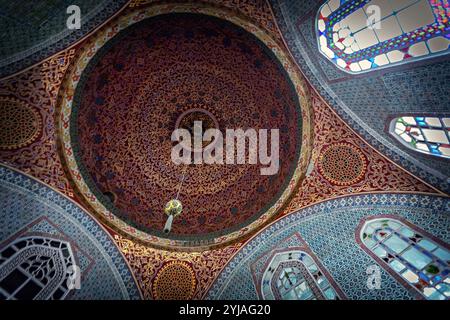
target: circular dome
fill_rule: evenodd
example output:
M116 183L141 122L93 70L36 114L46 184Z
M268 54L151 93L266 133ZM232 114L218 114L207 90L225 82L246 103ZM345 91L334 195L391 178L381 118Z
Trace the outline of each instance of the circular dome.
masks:
M200 12L185 6L183 12L155 15L151 10L137 16L129 26L120 31L112 26L114 37L105 43L95 43L79 58L67 83L63 97L61 132L67 148L62 148L71 174L86 200L109 220L124 221L120 228L128 233L156 244L176 247L212 245L227 241L247 233L262 224L279 209L294 187L304 166L305 156L301 156L303 127L300 100L295 88L301 88L279 61L280 52L271 49L259 38L239 25L213 16L208 12ZM194 121L202 121L203 130L216 127L225 135L226 129L280 129L279 171L273 175L261 175L260 169L269 166L258 164L207 164L177 165L172 161L171 152L175 143L171 139L172 132L179 127L191 131ZM174 221L170 234L164 234L163 229L167 216L163 211L167 202L178 194L184 210ZM203 143L202 148L208 148L215 143Z

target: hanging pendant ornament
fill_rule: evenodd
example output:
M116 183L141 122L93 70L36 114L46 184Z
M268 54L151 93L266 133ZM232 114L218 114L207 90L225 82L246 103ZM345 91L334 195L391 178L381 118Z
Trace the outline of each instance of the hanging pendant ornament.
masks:
M164 209L165 214L169 216L165 224L164 229L164 233L168 234L171 230L173 219L177 216L181 214L182 210L182 203L178 199L180 192L184 179L187 167L188 166L186 166L183 171L182 179L181 179L176 197L176 198L169 201L166 205Z
M172 226L173 218L181 214L182 210L182 204L179 200L175 199L171 199L166 205L164 209L164 211L168 217L164 229L164 233L168 234L170 231Z

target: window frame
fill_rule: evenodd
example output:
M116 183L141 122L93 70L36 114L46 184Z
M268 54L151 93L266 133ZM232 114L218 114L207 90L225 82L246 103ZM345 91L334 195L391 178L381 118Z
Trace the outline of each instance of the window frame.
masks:
M5 251L13 247L15 251L12 255L0 263L0 270L7 268L12 264L17 266L10 270L6 269L5 275L1 278L1 282L17 270L27 278L10 294L2 288L0 291L3 296L4 294L7 300L16 300L16 294L29 282L33 282L41 287L41 281L32 276L29 272L23 269L22 264L30 261L29 258L38 253L33 253L33 248L38 248L45 253L45 257L52 259L59 256L58 262L64 270L61 279L55 278L51 278L49 282L38 291L31 300L46 300L51 299L60 288L64 286L65 281L69 279L70 275L66 266L78 266L77 261L73 251L72 245L69 241L55 237L51 237L40 235L30 235L19 237L1 247L1 252ZM70 289L64 290L62 296L57 300L63 300L72 294ZM21 247L17 247L17 243L30 242ZM49 244L52 242L59 243L59 248ZM36 240L43 240L41 244L34 243ZM64 256L63 250L67 250L67 256ZM41 297L46 291L49 291L45 297ZM66 248L61 248L62 244ZM50 272L54 272L53 268Z
M415 57L413 56L407 59L403 59L400 61L395 62L384 65L377 65L377 67L363 70L359 71L353 71L349 69L344 68L340 66L330 58L321 50L320 37L320 31L318 25L323 7L328 4L332 0L327 0L319 6L317 11L315 15L314 26L314 32L316 40L316 48L320 54L322 58L332 65L337 69L345 73L353 76L362 75L373 72L380 71L384 71L389 68L397 67L415 63L419 63L430 59L442 57L446 55L450 54L450 46L445 50L440 51L436 52L430 52L425 55ZM396 49L383 53L385 54L400 49ZM422 43L428 40L417 42L418 43ZM339 9L340 5L335 11L331 12L332 13ZM371 58L375 58L377 56L372 56ZM370 2L366 4L366 5L370 5ZM405 33L401 34L404 35Z
M276 248L276 244L270 249L261 254L250 266L252 276L257 295L259 299L264 299L263 288L264 276L274 257L278 254L301 251L305 253L311 258L328 282L329 286L333 288L336 296L341 300L346 300L347 297L333 277L315 254L303 239L297 231L280 241L282 243L289 240L289 239L296 238L299 243L298 245L280 248ZM267 258L262 265L259 275L255 272L255 266L260 260L266 258Z
M406 219L400 216L391 214L380 214L382 215L367 216L360 220L355 232L355 240L362 250L367 254L381 267L418 300L428 300L422 293L399 274L387 263L366 246L362 239L362 234L367 223L377 220L390 219L404 225L425 238L434 242L438 245L450 251L450 245L416 225L410 222Z
M429 151L425 151L417 148L412 147L410 144L396 133L395 132L395 128L398 118L409 117L439 118L442 125L443 123L442 118L450 118L450 115L446 114L429 114L407 113L399 114L388 117L388 122L386 128L387 133L392 137L400 144L409 150L415 152L417 152L424 155L429 156L435 159L450 159L450 155L443 155L445 154L440 155L434 154ZM447 131L447 137L450 144L450 131ZM442 126L440 130L445 131L445 130Z

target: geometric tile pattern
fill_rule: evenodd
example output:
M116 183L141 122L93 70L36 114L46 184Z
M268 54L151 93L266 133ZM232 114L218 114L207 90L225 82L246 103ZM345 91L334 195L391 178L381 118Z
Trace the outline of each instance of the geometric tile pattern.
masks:
M0 251L13 241L35 237L40 237L63 240L65 243L69 243L81 273L80 289L72 289L68 298L73 299L140 299L140 291L130 270L124 258L106 230L97 223L89 214L67 198L45 185L23 174L0 165L0 202L2 206L0 212Z
M340 144L330 145L324 150L322 152L318 162L319 171L324 177L332 183L338 185L350 185L354 184L363 178L366 171L366 166L367 160L359 149L350 144L338 143Z
M63 169L56 147L56 138L54 121L56 100L62 77L75 54L74 48L66 50L35 67L5 80L0 81L0 95L6 100L26 106L36 114L40 123L38 135L34 136L34 140L28 140L27 144L16 145L16 149L5 149L0 152L0 161L32 175L67 195L73 198L73 190L64 174ZM30 126L31 118L25 122L17 123L22 130L30 131L30 128L21 128L25 125ZM17 132L13 127L12 118L7 124L1 124ZM2 116L11 118L11 110ZM3 130L2 134L7 134L8 130Z
M15 73L68 47L88 34L106 20L110 18L126 4L127 0L105 1L99 1L95 3L91 1L79 1L75 3L66 0L19 3L15 1L3 0L1 2L0 41L0 78ZM71 29L67 28L66 22L70 15L65 12L72 3L78 5L81 13L81 29Z
M199 252L192 252L170 251L153 248L147 245L141 244L116 234L114 238L120 250L126 258L142 289L144 299L157 299L163 294L167 297L180 297L180 295L188 299L201 299L207 289L217 276L222 268L230 258L242 245L240 242L221 248ZM169 270L173 268L163 269L166 266L171 266L174 262L183 264L181 271L183 276L189 282L182 284L173 283L170 287L168 282L161 283L155 279L157 275L163 275L166 279L173 273ZM181 287L189 291L175 294L172 289ZM193 277L189 270L193 270L195 276ZM191 289L194 290L191 296ZM160 270L165 270L162 274ZM165 271L170 271L168 275Z
M222 270L206 295L206 299L258 299L250 267L262 254L294 233L300 234L309 247L349 299L415 299L414 295L386 271L380 267L381 279L381 289L370 289L367 285L368 279L367 268L377 263L358 244L355 238L355 233L361 220L374 215L388 214L405 219L446 243L450 243L450 233L447 228L450 223L450 202L449 198L416 194L373 194L350 196L326 201L295 212L280 219L268 226L255 236L240 249Z
M38 136L42 128L41 117L38 111L25 104L13 99L4 97L0 97L0 149L15 149L32 143Z

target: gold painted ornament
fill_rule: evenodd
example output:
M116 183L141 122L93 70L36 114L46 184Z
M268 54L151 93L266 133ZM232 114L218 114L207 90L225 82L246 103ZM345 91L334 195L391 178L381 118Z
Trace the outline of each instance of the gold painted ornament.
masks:
M164 209L164 211L168 217L164 229L164 233L168 234L170 232L173 221L173 218L181 214L182 210L182 202L177 199L171 199L166 205Z

